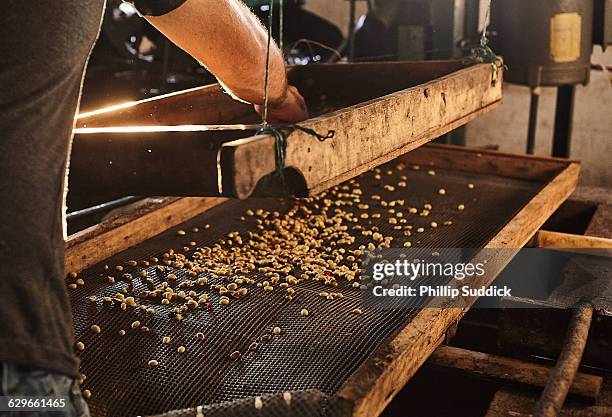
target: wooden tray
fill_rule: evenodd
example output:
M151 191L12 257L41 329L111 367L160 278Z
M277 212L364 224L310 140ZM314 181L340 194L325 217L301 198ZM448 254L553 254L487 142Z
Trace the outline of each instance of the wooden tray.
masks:
M98 201L126 195L211 196L246 197L295 194L304 195L316 193L390 160L450 131L491 110L500 104L502 95L501 68L494 74L489 64L467 65L459 61L429 61L319 65L295 67L289 70L289 79L305 96L313 117L301 124L324 134L334 130L334 138L321 142L299 130L289 133L285 167L286 183L282 185L272 173L276 170L275 139L269 135L255 135L260 120L250 105L233 100L216 84L83 114L78 118L72 155L70 177L70 192L95 196ZM241 124L234 130L207 130L224 128L219 124Z
M504 219L494 233L486 236L484 248L490 249L519 248L525 245L558 207L574 191L579 173L579 165L576 161L508 154L441 145L426 145L400 158L402 162L434 167L439 170L455 171L459 175L485 175L491 179L490 184L500 184L500 192L504 192L503 181L525 183L530 196L518 210L508 209L503 204L493 207L482 205L481 210L509 210L503 214ZM466 308L423 308L409 323L383 342L351 375L336 394L336 399L346 405L350 415L367 417L379 415L393 398L442 341L448 328L459 321L475 300L468 300ZM219 198L197 198L165 199L145 201L131 210L120 212L106 222L71 237L68 242L66 270L81 270L161 233L164 235L143 244L153 246L160 238L163 245L176 238L176 233L169 229L197 216L200 224L213 206L229 213L229 206L243 203ZM490 260L487 272L476 285L489 285L510 260L512 251L504 250ZM474 219L474 225L464 227L478 229L478 219ZM118 255L118 259L131 256L127 253ZM227 210L221 208L227 204Z

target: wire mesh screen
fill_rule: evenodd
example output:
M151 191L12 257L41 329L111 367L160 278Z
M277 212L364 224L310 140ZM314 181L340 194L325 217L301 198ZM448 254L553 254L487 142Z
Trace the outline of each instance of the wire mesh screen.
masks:
M93 416L118 416L155 415L179 409L173 415L294 415L334 416L351 412L337 403L333 396L372 352L406 325L428 300L422 299L413 307L370 311L361 305L364 283L360 281L359 250L375 247L404 247L407 241L414 247L482 247L542 188L540 183L465 173L430 167L419 167L394 161L313 198L293 200L261 199L228 202L69 279L68 285L81 278L85 283L70 290L77 340L84 344L77 353L81 357L82 388L91 391L89 403Z
M164 417L191 417L195 416L218 417L226 416L239 417L249 417L255 415L259 417L300 417L307 416L320 417L339 416L346 415L349 411L346 405L317 390L306 390L295 392L286 392L259 397L248 397L233 401L195 407L190 409L176 410L163 414Z

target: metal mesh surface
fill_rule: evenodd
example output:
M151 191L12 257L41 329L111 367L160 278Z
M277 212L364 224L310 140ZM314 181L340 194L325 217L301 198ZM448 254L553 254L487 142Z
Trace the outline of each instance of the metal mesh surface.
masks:
M281 394L275 394L258 397L248 397L237 400L196 407L188 409L176 410L163 414L164 417L191 417L195 416L218 417L228 416L237 417L249 417L255 415L259 417L301 417L305 416L320 417L329 417L346 415L348 410L346 405L317 390L305 390L294 392L285 392Z
M294 404L300 411L299 415L339 415L343 409L322 407L321 397L332 396L374 350L407 324L425 301L411 309L353 312L361 303L362 290L341 279L338 286L331 289L322 282L309 279L292 286L296 291L292 300L287 300L285 290L277 287L270 293L255 285L250 286L248 295L225 306L219 304L219 293L210 286L230 283L235 276L213 278L209 272L197 276L208 277L208 285L193 289L209 296L208 304L187 313L182 321L175 321L172 311L179 303L165 305L140 299L137 294L152 288L138 273L145 268L155 286L166 280L170 272L178 276L172 285L197 279L186 275L185 270L168 267L161 273L152 265L128 266L128 260L147 260L154 256L160 258L170 247L179 252L192 241L197 245L185 253L188 260L196 250L227 239L228 232L258 231L255 216L242 217L248 209L278 211L281 216L297 204L312 209L312 215L337 209L333 202L338 197L328 194L323 198L332 200L330 207L324 207L323 199L299 200L258 199L228 202L79 274L86 284L70 290L77 339L85 344L85 350L77 352L81 359L81 372L87 376L82 386L93 394L88 401L93 416L123 416L152 415L204 405L211 415L263 415L253 405L253 397L270 395L268 415L290 415L286 405L272 406L285 391L319 394L302 396ZM409 165L404 168L395 161L357 178L362 194L359 201L370 205L367 210L352 206L342 206L347 212L368 213L370 218L349 224L349 233L357 239L344 247L348 250L370 243L373 239L352 228L356 225L376 226L382 235L395 237L390 247L401 247L408 239L414 247L482 247L541 189L540 183L487 176L435 168L436 175L427 174L430 167L415 170ZM122 310L118 303L102 303L102 296L112 296L130 285L120 278L123 273L131 273L136 302L154 310L154 316L138 308ZM381 201L405 200L403 206L397 206L414 230L422 226L426 231L408 237L388 222L391 215ZM433 206L428 217L409 213L409 207L423 208L426 203ZM344 298L330 300L318 294L322 291L342 292ZM256 271L245 275L261 283L266 278ZM239 361L229 357L234 350L242 353ZM93 323L101 327L100 334L89 330ZM283 330L279 336L270 331L275 325ZM107 282L108 274L117 277L116 284ZM137 319L142 328L132 329L130 325ZM158 367L149 367L148 362L153 359L159 362ZM171 336L171 344L161 343L164 336ZM255 340L259 344L256 350L248 350ZM304 318L300 313L305 307L310 314ZM124 265L121 273L114 270L115 265ZM205 335L204 340L195 338L198 331ZM185 353L177 353L178 346L185 346ZM434 229L429 226L433 220L440 225ZM300 277L298 264L292 274ZM371 200L374 194L381 195L381 200ZM407 188L398 187L399 182L407 182ZM465 204L465 211L458 210L458 204ZM122 328L126 331L125 337L117 334ZM373 213L381 213L381 218L373 219ZM438 193L440 188L447 190L445 196ZM95 303L88 300L89 296L97 296ZM340 185L335 193L346 192ZM196 415L192 409L183 415Z

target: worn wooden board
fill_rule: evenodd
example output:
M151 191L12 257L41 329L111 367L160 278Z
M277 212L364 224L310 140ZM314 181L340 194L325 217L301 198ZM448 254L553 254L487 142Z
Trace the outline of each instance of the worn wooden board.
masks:
M428 363L432 365L462 371L480 377L497 381L515 382L516 383L530 385L542 388L546 385L552 367L501 356L467 350L450 346L439 346L430 357ZM603 377L579 372L574 379L569 392L577 395L596 400L599 395L603 381Z
M300 180L289 186L299 194L315 194L418 147L425 143L461 126L501 104L502 93L500 81L492 82L491 65L474 65L422 84L306 121L303 125L323 134L331 130L335 132L335 138L320 143L311 136L299 130L291 132L288 137L285 167L297 173ZM222 194L245 198L251 195L276 195L283 190L282 185L274 181L256 188L261 179L275 170L275 139L267 134L225 143L220 150L220 168L222 176Z
M118 216L109 218L101 223L70 236L66 243L65 268L66 273L73 271L81 271L115 254L134 246L223 202L224 198L161 198L157 199L150 199L143 202L132 204L129 209Z
M534 237L533 246L540 248L563 249L612 249L612 239L589 236L569 234L565 233L541 230ZM588 252L592 254L599 253L610 256L610 251L597 251L593 250Z
M217 85L202 87L139 102L125 104L81 115L77 121L69 181L72 192L97 196L100 201L123 195L220 196L239 197L316 193L409 151L464 124L499 105L502 97L502 69L493 81L491 66L486 64L470 65L455 61L368 63L317 65L291 68L288 74L290 81L300 89L308 102L312 118L300 124L323 133L334 130L335 138L321 142L299 130L288 133L285 185L271 175L276 170L275 139L269 135L254 136L259 118L251 106L234 101Z

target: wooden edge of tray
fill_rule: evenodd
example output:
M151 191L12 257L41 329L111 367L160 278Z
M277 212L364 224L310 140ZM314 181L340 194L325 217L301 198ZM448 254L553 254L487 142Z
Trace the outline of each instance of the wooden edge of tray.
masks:
M391 160L465 124L479 116L492 110L501 104L502 94L501 69L496 83L491 81L491 64L477 64L425 83L321 116L304 122L302 126L323 134L333 131L336 136L321 143L302 130L294 130L288 135L285 167L299 173L309 194L314 194ZM260 180L276 170L275 138L271 135L260 135L224 143L219 151L219 171L222 177L222 194L243 199L252 196ZM274 190L266 190L261 195L273 195Z
M65 269L67 273L72 271L77 272L87 268L107 258L132 247L165 231L198 215L226 201L224 198L166 198L149 199L131 205L117 218L108 220L70 236L66 242Z
M353 402L353 417L377 417L444 339L447 329L461 319L476 299L465 299L466 307L424 308L401 330L375 351L345 383L338 393L339 397ZM561 204L575 189L579 174L580 164L570 161L563 170L557 175L526 205L517 213L487 245L486 249L517 249L523 247ZM499 251L499 255L495 260L494 266L490 264L485 275L473 286L489 285L510 260L509 251Z

